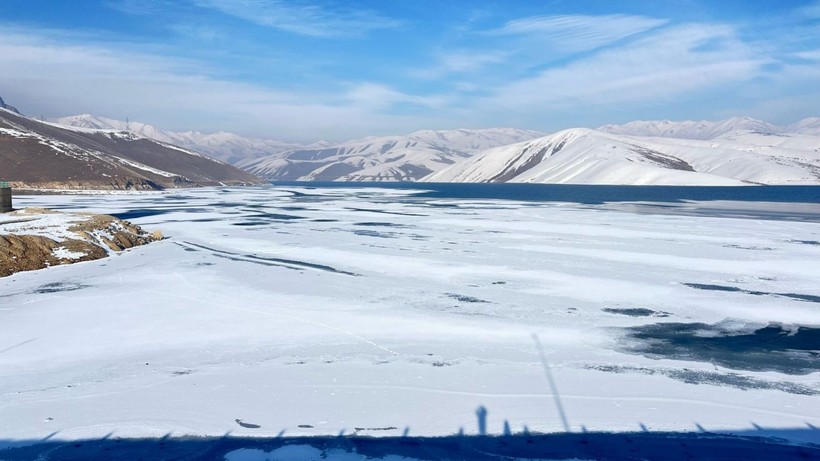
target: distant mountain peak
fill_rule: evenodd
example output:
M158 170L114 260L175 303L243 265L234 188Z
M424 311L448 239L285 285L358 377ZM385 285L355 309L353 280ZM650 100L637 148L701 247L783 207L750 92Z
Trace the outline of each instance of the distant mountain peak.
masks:
M788 127L789 132L812 135L815 136L820 136L820 117L810 117L801 120L793 124Z

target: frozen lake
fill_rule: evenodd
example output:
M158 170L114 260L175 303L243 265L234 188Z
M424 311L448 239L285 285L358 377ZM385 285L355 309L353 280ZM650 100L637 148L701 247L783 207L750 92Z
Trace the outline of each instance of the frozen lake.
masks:
M315 188L287 185L268 188L199 189L128 195L16 196L14 204L115 214L170 238L105 259L0 278L0 432L5 440L118 436L207 435L403 435L439 435L479 432L476 409L486 408L486 432L613 430L736 431L820 427L820 206L810 200L775 204L765 201L607 204L455 198L398 188ZM819 430L802 434L820 442Z

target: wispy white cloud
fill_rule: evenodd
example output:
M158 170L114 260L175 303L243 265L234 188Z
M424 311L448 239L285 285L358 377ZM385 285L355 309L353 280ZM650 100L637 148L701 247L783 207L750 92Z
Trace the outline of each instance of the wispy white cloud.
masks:
M215 10L257 24L304 36L323 37L357 36L374 30L392 28L399 25L399 21L384 16L372 10L356 9L334 10L314 4L295 1L273 0L194 0L197 5Z
M448 102L448 98L441 96L428 96L414 95L401 92L382 84L367 82L365 83L358 83L350 86L348 90L343 94L342 99L355 106L380 110L387 109L394 105L405 104L429 108L443 108Z
M87 112L114 118L127 117L175 130L232 131L247 135L309 141L321 138L342 139L369 134L402 133L405 129L425 126L425 117L393 114L390 109L401 104L429 107L444 105L443 99L405 94L386 85L369 83L352 83L315 90L274 89L259 85L226 80L196 61L125 51L100 45L71 45L53 37L18 31L0 30L0 68L14 71L0 73L0 94L27 114L58 116Z
M178 36L193 39L202 42L211 42L223 35L222 31L217 27L196 23L176 22L167 25L168 29Z
M802 59L812 61L820 61L820 49L811 50L798 52L793 53L792 56Z
M458 78L461 82L452 82L452 88L457 91L473 92L477 89L490 89L508 84L512 81L531 75L533 71L555 63L578 58L578 53L591 52L609 46L621 46L645 33L651 33L668 24L668 20L632 15L562 15L558 16L535 16L508 21L500 27L469 32L476 42L442 52L433 53L434 61L425 67L412 69L408 74L420 79L443 80ZM471 79L472 83L463 81L467 77Z
M722 23L671 25L662 19L617 15L607 22L588 16L538 17L509 22L489 33L470 30L458 34L458 39L425 42L433 49L426 67L416 59L394 72L369 72L368 64L385 62L380 56L320 54L292 63L289 73L270 78L265 72L292 60L290 53L259 55L255 47L246 47L247 56L238 55L243 48L228 40L230 29L209 29L214 24L194 17L190 26L180 25L177 34L195 36L197 42L213 38L218 47L201 47L190 53L190 39L175 43L142 43L117 34L94 39L95 32L0 26L0 96L29 114L55 116L84 112L148 122L170 129L227 130L247 135L306 141L324 138L338 140L367 135L406 133L424 128L518 126L543 130L626 121L612 114L628 114L627 118L666 117L714 118L728 108L767 119L764 109L774 110L787 120L789 104L777 101L800 101L790 107L807 117L820 102L820 92L809 90L820 77L816 46L789 42L780 35L753 37L738 32L741 26ZM217 53L230 54L230 60L212 59ZM356 60L355 73L343 64ZM243 2L279 6L282 2ZM559 49L565 41L574 52Z
M440 59L441 66L448 72L459 73L476 71L488 65L495 64L502 62L509 56L509 53L496 51L497 52L479 53L460 51L442 55Z
M601 51L591 56L576 60L566 65L547 69L535 76L506 85L484 103L524 111L538 110L543 112L574 107L605 106L620 103L638 103L650 101L669 101L684 93L713 87L717 85L742 82L753 78L770 59L760 56L736 38L733 29L724 25L705 24L680 26L668 28L621 47Z
M110 0L103 3L104 6L123 13L141 16L148 16L163 13L169 6L174 4L171 0Z
M416 77L426 79L434 79L448 76L454 74L474 73L484 70L486 67L502 63L510 57L510 53L502 51L481 51L460 50L437 54L436 60L430 67L412 70L411 74Z
M661 27L669 22L667 20L633 15L616 14L595 16L585 15L539 16L519 19L508 22L502 27L491 32L496 35L526 35L537 41L542 46L554 51L562 51L566 53L593 50L613 43L628 37Z

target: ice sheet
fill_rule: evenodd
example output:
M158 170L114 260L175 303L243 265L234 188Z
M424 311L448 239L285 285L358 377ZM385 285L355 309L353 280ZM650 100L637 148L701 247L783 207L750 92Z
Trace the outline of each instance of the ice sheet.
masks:
M571 430L610 430L732 430L820 426L820 369L785 372L749 364L731 355L731 340L725 356L700 354L700 336L673 338L695 346L666 356L646 346L635 328L662 323L702 324L691 329L744 338L766 326L781 332L769 346L785 360L800 360L817 351L799 349L820 327L820 272L820 223L642 213L597 206L484 200L424 199L395 189L203 188L139 196L17 196L15 204L122 215L150 231L160 229L169 239L99 260L0 278L0 432L10 439L39 439L56 432L60 437L145 436L195 434L302 435L353 433L368 435L435 435L477 432L477 407L487 408L487 431L500 434L507 422L513 431L564 431L533 335L538 338Z

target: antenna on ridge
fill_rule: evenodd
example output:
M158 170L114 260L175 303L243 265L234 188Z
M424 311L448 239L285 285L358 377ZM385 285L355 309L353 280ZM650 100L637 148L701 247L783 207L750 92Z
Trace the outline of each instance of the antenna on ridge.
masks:
M126 117L126 131L130 131L130 127L129 126L130 122L129 117Z

